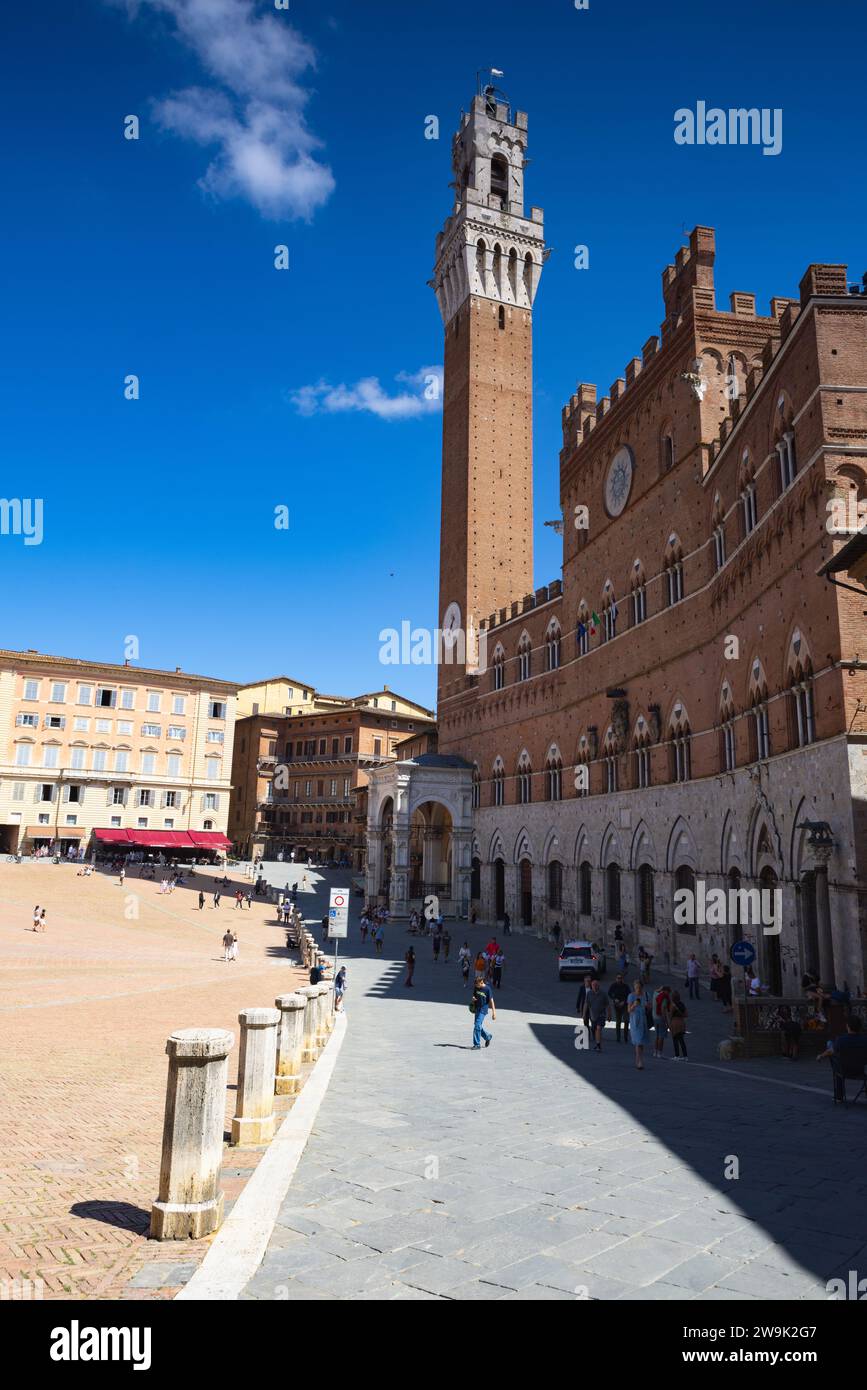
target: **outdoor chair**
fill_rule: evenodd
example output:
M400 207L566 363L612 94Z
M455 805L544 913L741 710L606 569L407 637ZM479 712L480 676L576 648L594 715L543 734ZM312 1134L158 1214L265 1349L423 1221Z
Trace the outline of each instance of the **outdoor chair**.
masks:
M844 1105L856 1103L859 1097L863 1095L867 1101L867 1048L848 1054L841 1059L832 1058L832 1071L834 1082L834 1101ZM848 1080L861 1082L852 1098L847 1097L846 1084Z

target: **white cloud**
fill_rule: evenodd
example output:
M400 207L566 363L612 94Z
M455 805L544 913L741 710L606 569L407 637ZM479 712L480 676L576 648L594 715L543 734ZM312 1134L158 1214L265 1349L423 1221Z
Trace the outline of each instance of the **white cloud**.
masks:
M172 18L178 36L196 55L214 85L187 88L155 103L156 120L165 128L204 146L216 146L218 151L199 182L207 192L218 198L243 197L267 218L308 218L327 200L336 185L330 167L316 156L322 142L307 128L303 112L310 93L300 84L304 75L315 66L315 50L290 26L283 13L256 14L251 0L143 0L126 6L133 15L145 6Z
M403 372L397 374L396 380L414 388L389 395L376 376L363 378L350 387L345 384L332 385L324 381L299 388L290 393L290 400L300 414L306 416L322 413L365 412L387 421L400 420L437 412L441 409L443 372L441 366L427 366L411 374Z

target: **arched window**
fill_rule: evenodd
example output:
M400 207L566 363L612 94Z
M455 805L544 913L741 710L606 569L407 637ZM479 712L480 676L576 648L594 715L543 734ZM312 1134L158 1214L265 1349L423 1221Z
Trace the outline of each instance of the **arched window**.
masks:
M583 861L579 867L578 876L578 897L579 915L588 917L592 916L592 865L587 861Z
M605 872L606 896L606 917L612 921L619 921L621 914L621 871L619 865L613 863L608 865Z
M556 620L552 620L547 630L545 639L546 661L546 670L551 671L559 669L561 656L561 632L560 627Z
M743 451L739 472L739 499L741 515L742 540L746 538L756 527L758 518L756 494L755 471L748 450Z
M490 188L491 196L499 200L500 209L506 209L508 202L509 180L508 165L506 159L501 154L492 156L490 170Z
M589 650L590 622L590 616L585 602L583 600L579 606L576 628L576 639L579 656L585 656Z
M546 788L546 799L550 801L558 801L562 799L562 761L555 745L549 751L545 766Z
M644 717L640 716L637 722L634 736L635 786L640 789L648 788L652 783L652 766L650 730Z
M678 904L682 904L675 923L675 930L685 934L696 935L695 884L695 874L690 866L679 866L675 871L674 879L675 893L687 891L690 895L688 899L677 899L675 907L676 912ZM685 918L684 922L679 921L681 917Z
M723 683L720 700L719 751L719 768L722 772L735 770L736 766L735 714L731 690L727 682Z
M518 648L518 681L525 681L529 679L531 672L531 657L532 649L530 639L528 635L524 633L520 640Z
M603 591L602 605L603 609L602 616L602 623L603 641L611 641L616 634L616 627L618 611L612 584L610 580L605 583Z
M724 511L719 494L715 496L712 518L712 531L714 566L715 572L721 570L726 562L726 547Z
M558 910L562 907L562 865L559 861L555 860L548 865L548 908Z
M606 789L610 794L618 791L618 750L612 728L608 726L603 745L603 755L606 772Z
M502 807L505 802L505 769L501 758L498 756L495 760L492 772L492 804L496 807Z
M480 789L481 785L478 765L474 763L472 775L472 805L474 809L480 807Z
M654 887L654 872L652 867L646 863L639 867L638 874L638 881L637 904L639 924L646 927L655 927Z
M676 705L672 717L670 728L671 781L684 782L691 779L691 739L689 722L681 705Z
M660 436L660 471L664 473L670 471L676 460L675 446L671 424L664 424Z
M760 663L757 659L753 665L750 682L750 711L749 715L750 763L767 759L771 752L770 730L768 711L768 690L766 680Z
M529 804L532 799L532 768L529 756L524 749L519 760L516 776L518 804Z
M673 606L682 600L684 595L682 548L676 536L671 536L667 545L664 558L665 593L668 606Z
M505 314L505 308L500 304L498 311L498 329L504 330L506 325Z
M793 482L798 470L793 419L793 407L785 391L778 399L774 433L775 437L774 446L778 462L778 490L781 495Z
M503 690L505 682L505 653L502 645L498 643L493 655L492 666L492 688L495 690Z
M788 696L789 743L792 748L803 747L815 741L815 729L813 695L813 680L811 663L808 658L803 666L799 662L790 670Z
M646 587L644 570L640 560L635 560L631 577L631 590L630 594L632 615L632 626L635 627L645 620L647 615L646 602Z

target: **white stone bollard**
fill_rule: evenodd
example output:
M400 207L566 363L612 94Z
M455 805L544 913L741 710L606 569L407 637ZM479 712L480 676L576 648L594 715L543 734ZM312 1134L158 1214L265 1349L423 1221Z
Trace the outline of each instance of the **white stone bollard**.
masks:
M274 1078L276 1066L277 1028L280 1021L280 1012L274 1008L248 1008L239 1013L241 1033L236 1104L236 1113L231 1125L231 1144L268 1144L273 1137L275 1129L275 1117L273 1112Z
M165 1047L169 1060L158 1199L152 1204L150 1234L156 1240L199 1239L217 1230L222 1222L224 1198L219 1188L225 1118L228 1054L234 1043L234 1035L224 1029L182 1029L169 1036Z
M296 992L277 996L275 1004L280 1013L280 1024L278 1030L278 1046L274 1088L277 1095L295 1095L300 1089L301 1083L300 1079L304 1034L304 1013L306 1001L303 995Z
M318 1031L319 985L314 986L306 986L297 991L305 1000L305 1005L303 1031L304 1037L303 1041L302 1060L305 1064L315 1062L318 1052L317 1035Z
M317 1047L320 1052L328 1042L329 1030L330 997L331 989L330 985L322 981L318 987L319 993L317 1019Z

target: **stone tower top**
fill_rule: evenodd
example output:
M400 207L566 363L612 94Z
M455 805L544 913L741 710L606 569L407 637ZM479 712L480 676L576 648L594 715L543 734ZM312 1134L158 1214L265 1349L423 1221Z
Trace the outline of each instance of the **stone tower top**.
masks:
M444 324L448 324L470 294L520 308L532 308L545 256L542 209L532 207L528 219L524 213L524 175L528 120L525 112L514 113L502 95L489 87L474 98L470 111L462 113L461 124L451 143L455 198L453 211L437 239L433 284Z

